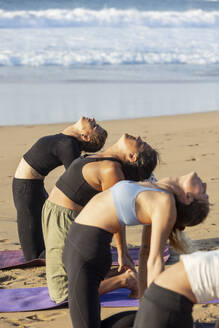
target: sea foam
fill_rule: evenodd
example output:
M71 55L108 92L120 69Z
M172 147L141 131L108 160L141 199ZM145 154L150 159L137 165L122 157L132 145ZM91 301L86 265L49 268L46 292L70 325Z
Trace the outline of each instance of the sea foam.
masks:
M119 10L114 8L98 10L98 11L80 8L71 10L57 9L53 9L34 11L8 11L0 10L0 28L49 28L56 27L60 28L73 27L125 27L129 25L136 25L157 28L164 27L173 28L177 27L190 28L192 27L199 28L207 27L206 28L219 26L219 11L213 11L209 12L201 10L191 10L182 12L174 11L138 11L133 9L127 10Z
M40 11L8 11L0 10L0 66L49 66L100 65L165 64L185 64L203 65L219 63L219 11L208 12L201 10L194 10L182 12L172 11L159 12L130 10L104 9L98 11L79 8L72 10L51 9Z

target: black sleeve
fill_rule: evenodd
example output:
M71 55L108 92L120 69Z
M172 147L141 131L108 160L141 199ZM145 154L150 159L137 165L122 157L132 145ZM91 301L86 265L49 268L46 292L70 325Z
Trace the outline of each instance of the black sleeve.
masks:
M78 144L76 140L65 140L65 142L59 142L57 148L57 155L59 158L60 161L64 166L66 170L70 165L74 159L78 158L80 155L80 149Z

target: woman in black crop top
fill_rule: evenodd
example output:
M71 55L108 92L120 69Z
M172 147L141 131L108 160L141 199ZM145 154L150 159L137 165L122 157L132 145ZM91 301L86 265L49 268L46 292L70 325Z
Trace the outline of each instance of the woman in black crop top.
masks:
M79 157L82 150L91 152L95 152L99 150L103 147L108 133L100 126L96 123L95 119L81 117L79 121L63 130L61 133L40 138L23 156L17 168L13 182L13 196L15 205L17 212L18 234L25 259L28 260L44 256L44 244L41 225L41 215L42 207L48 195L44 187L44 178L50 172L57 167L63 165L67 169L73 160Z
M149 178L157 163L157 152L145 142L140 137L136 138L125 133L116 143L101 153L90 156L83 156L74 161L58 180L43 208L42 217L43 232L46 249L46 268L47 282L51 299L58 303L64 300L67 296L67 278L62 261L62 253L66 236L71 223L82 208L94 195L113 186L117 182L124 179L141 180ZM120 268L125 265L133 268L127 249L123 249L123 241L120 233L115 235L118 248L118 257Z

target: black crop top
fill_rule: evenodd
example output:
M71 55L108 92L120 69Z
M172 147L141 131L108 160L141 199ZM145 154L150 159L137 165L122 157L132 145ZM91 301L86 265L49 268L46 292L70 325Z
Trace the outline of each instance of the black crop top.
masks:
M25 153L23 157L28 164L37 171L41 175L45 176L51 171L57 167L63 165L67 169L73 160L79 157L81 152L79 142L75 137L63 134L63 133L47 136L41 138Z
M61 176L56 183L56 186L69 198L76 203L84 207L90 199L95 195L100 192L89 185L83 176L82 171L84 165L91 162L103 161L104 160L116 161L122 164L121 160L111 157L89 157L88 154L80 157L74 161L72 163L69 167Z

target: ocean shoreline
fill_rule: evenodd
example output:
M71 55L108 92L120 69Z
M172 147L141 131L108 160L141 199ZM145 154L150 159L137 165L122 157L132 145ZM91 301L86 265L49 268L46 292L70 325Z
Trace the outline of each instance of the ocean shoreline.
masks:
M218 110L212 110L200 112L183 113L175 114L160 115L154 116L145 116L129 118L106 119L99 120L97 121L104 123L106 122L111 123L118 121L128 121L152 119L152 120L158 118L158 119L162 119L168 117L172 117L172 118L176 117L180 117L198 115L206 115L219 112L219 108ZM22 124L4 125L0 125L0 128L11 128L15 127L22 128L29 127L29 128L37 126L59 126L71 124L72 123L76 121L74 120L70 121L67 121L52 123L28 124Z
M111 83L77 83L73 84L69 83L26 84L2 84L0 90L1 103L0 114L0 126L17 124L21 125L42 124L62 122L76 121L82 114L86 116L94 116L99 120L106 120L124 118L146 117L168 115L204 112L208 109L211 111L215 111L219 109L219 83L206 83L166 83L138 84L134 83L128 84L121 83L117 84Z

